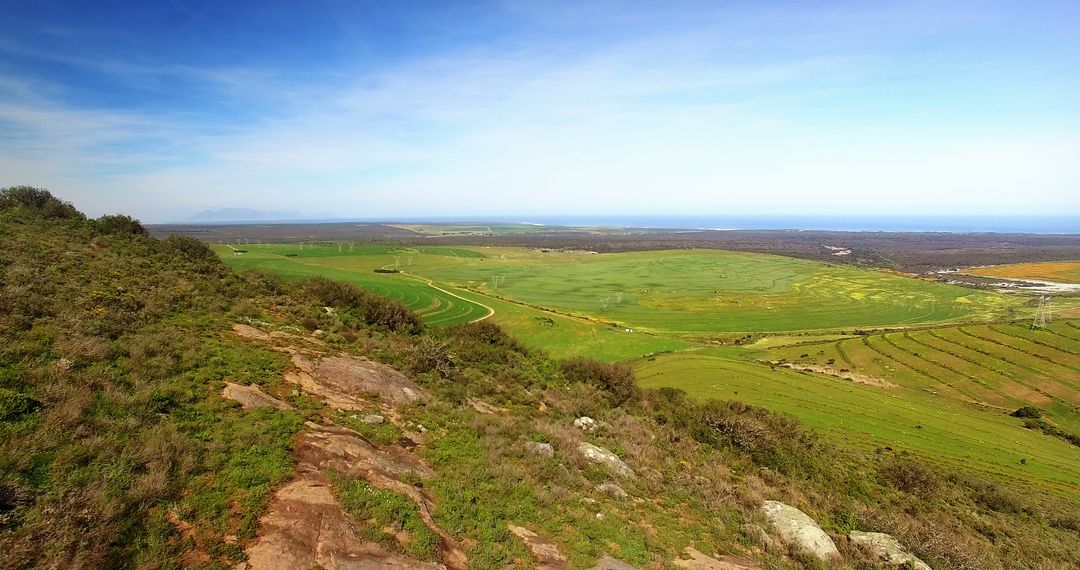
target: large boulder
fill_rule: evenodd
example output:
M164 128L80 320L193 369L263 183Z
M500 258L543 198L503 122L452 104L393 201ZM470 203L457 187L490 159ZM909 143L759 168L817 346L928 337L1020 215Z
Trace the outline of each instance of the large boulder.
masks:
M864 548L879 559L878 561L894 566L901 566L908 563L917 570L932 570L930 566L905 550L903 546L892 536L884 533L853 531L847 536L851 542Z
M636 476L634 471L621 459L615 454L608 450L583 441L579 446L579 452L587 459L593 462L601 464L605 466L612 472L620 476L628 478Z
M800 510L796 508L778 501L765 501L762 509L766 517L783 540L789 544L796 546L823 560L840 557L839 551L832 540L813 519Z

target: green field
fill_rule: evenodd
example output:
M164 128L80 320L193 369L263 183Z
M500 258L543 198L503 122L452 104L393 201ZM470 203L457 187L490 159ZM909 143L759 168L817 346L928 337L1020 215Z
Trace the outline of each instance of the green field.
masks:
M420 278L402 274L381 274L373 272L375 268L393 266L400 258L405 257L404 263L408 263L408 256L431 256L476 255L473 251L447 248L424 248L420 250L404 250L375 246L359 246L343 244L340 252L337 244L316 246L280 245L246 245L247 253L236 255L234 249L227 246L215 245L214 249L232 267L242 270L258 270L288 278L321 276L351 283L375 293L400 301L419 314L426 323L434 325L454 325L483 318L491 312L484 306L457 296L453 292L438 288ZM360 259L366 263L364 269L337 268L325 261L340 258Z
M483 259L456 259L454 263L425 268L423 274L435 280L498 295L524 303L585 316L659 334L701 336L728 333L838 330L865 327L902 326L925 323L987 319L1006 314L1020 303L1015 298L879 272L769 255L708 250L656 251L593 255L587 252L542 252L524 249L492 248Z
M658 251L611 254L491 247L403 247L327 243L247 246L242 256L226 245L214 248L233 268L262 270L289 278L317 275L343 280L406 303L432 325L451 325L489 317L529 346L562 357L581 355L607 360L633 360L643 387L678 386L694 396L736 399L791 413L829 436L857 445L910 451L1000 478L1020 480L1075 498L1080 496L1080 450L1058 438L1021 427L1022 421L1006 414L1024 405L1037 405L1055 425L1070 433L1080 433L1080 325L1059 321L1043 332L1007 320L1030 313L1029 298L980 291L876 271L768 255L705 250ZM716 340L728 342L750 333L755 338L745 346L714 346ZM862 383L833 376L842 373L857 374ZM782 361L803 369L795 370L769 363ZM376 273L375 269L398 269L400 273ZM860 330L886 331L867 335Z
M326 243L248 246L247 252L239 256L228 246L214 246L226 262L239 269L257 269L289 277L319 275L347 281L405 303L431 324L455 324L485 317L492 306L495 320L531 345L551 350L556 355L586 353L610 360L685 347L687 341L735 334L850 330L865 327L896 327L917 324L991 319L1009 314L1023 303L1021 299L873 271L767 255L706 250L690 250L603 254L511 248L399 247ZM377 268L398 268L399 274L374 273Z
M1010 350L997 350L1001 346L966 335L1000 329L1009 342L1024 343L1014 326L947 327L905 335L900 333L777 348L734 347L667 354L637 361L635 368L642 387L677 387L694 396L739 400L792 414L830 437L857 445L911 452L1001 479L1016 480L1074 498L1080 498L1080 449L1060 439L1021 427L1023 421L1006 414L1027 403L1037 403L1054 423L1073 433L1080 433L1080 415L1075 404L1080 397L1080 371ZM821 373L793 370L767 363L782 358L804 364L850 370L889 380L893 387L867 385ZM1078 342L1060 337L1062 351ZM995 355L976 359L977 349ZM1036 334L1042 339L1058 337L1049 332ZM1059 322L1053 329L1064 331L1070 326ZM1048 351L1047 346L1027 344Z

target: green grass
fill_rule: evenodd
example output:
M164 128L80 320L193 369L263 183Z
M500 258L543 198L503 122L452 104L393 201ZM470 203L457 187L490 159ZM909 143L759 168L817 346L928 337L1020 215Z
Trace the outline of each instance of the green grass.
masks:
M1075 446L1022 427L1022 421L998 411L967 403L958 397L923 390L932 380L906 382L893 389L862 385L823 374L800 372L747 361L739 349L686 352L659 356L636 363L640 386L652 388L677 387L696 397L739 400L791 414L831 438L873 448L888 446L899 452L906 450L973 472L988 473L999 479L1017 480L1074 498L1080 497L1080 454ZM817 351L801 347L795 349L822 358L831 354L816 355ZM912 375L909 371L891 377L897 381ZM850 349L861 345L855 338Z
M239 270L258 270L292 279L319 276L351 283L372 292L401 302L420 315L426 324L444 326L460 324L484 317L489 312L482 306L439 290L420 279L400 274L382 274L373 272L375 268L391 267L397 262L405 264L401 269L408 270L409 257L426 256L479 256L475 251L450 248L426 248L406 250L379 246L350 246L343 243L342 253L338 252L337 244L317 246L275 245L248 245L248 253L238 256L227 246L214 246L215 250L229 266ZM354 262L338 268L334 262L343 258Z
M626 358L687 347L688 339L754 333L837 333L852 329L991 319L1013 313L1025 300L885 273L768 255L702 250L593 254L586 252L545 252L521 248L399 247L341 243L248 245L240 256L224 245L215 249L231 267L257 269L292 278L316 275L342 280L400 301L417 311L429 325L452 325L484 317L491 306L495 321L528 345L561 356L584 354L604 359ZM374 273L379 268L398 268L402 274Z
M704 250L659 251L607 254L548 252L508 248L490 248L485 259L459 259L418 269L432 279L499 295L522 302L658 333L695 336L728 333L835 330L986 319L1006 314L1023 301L1014 298L875 271L760 254Z
M417 506L407 497L385 490L373 488L361 479L349 478L336 473L329 474L342 506L360 525L362 535L365 539L381 544L387 548L425 560L434 560L439 556L440 537L425 525L417 510ZM400 538L397 533L405 533Z

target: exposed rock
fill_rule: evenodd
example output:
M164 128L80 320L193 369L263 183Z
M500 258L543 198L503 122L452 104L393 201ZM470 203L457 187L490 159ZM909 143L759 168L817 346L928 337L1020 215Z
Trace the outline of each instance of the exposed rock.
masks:
M608 483L604 483L598 486L597 490L613 498L622 500L627 498L629 496L624 489L618 485L610 482Z
M362 417L361 419L362 423L376 425L384 423L385 417L381 415L375 414L370 414Z
M598 426L598 422L590 417L583 416L578 418L574 422L574 426L587 432L591 432L595 430Z
M900 566L909 563L917 570L931 570L930 566L908 552L904 548L893 536L884 533L853 531L848 535L849 540L853 543L861 546L877 557L880 562L895 566Z
M778 546L774 540L758 525L751 523L742 524L741 531L749 538L766 549L767 551L774 552L778 550Z
M377 394L382 400L392 405L398 405L426 399L426 394L411 380L389 366L357 357L347 356L336 356L320 359L312 358L294 351L292 361L296 369L285 374L285 380L300 385L305 391L323 398L329 406L344 409L354 410L364 408L367 402L359 394L366 393Z
M532 553L537 562L536 568L546 570L563 570L567 568L567 559L559 551L556 545L546 540L535 533L525 528L513 525L508 525L508 529L522 540Z
M609 556L604 556L590 570L637 570L637 568L627 563Z
M598 512L595 515L596 520L601 521L605 520L607 516L603 513Z
M535 455L543 457L552 457L554 454L554 449L550 444L541 442L527 442L525 445L528 451Z
M591 461L605 465L609 470L622 477L634 477L635 473L625 462L612 452L603 448L594 445L587 442L583 442L579 444L579 450L585 458Z
M800 548L821 559L825 560L839 556L839 552L831 538L820 527L814 520L800 510L796 508L777 501L765 501L762 509L765 515L784 541Z
M415 504L421 520L440 537L442 559L447 567L454 569L467 568L467 558L458 544L437 525L432 516L434 501L426 491L402 480L407 475L425 480L433 475L431 469L409 451L397 446L377 447L366 440L357 432L335 425L323 425L306 422L307 431L298 437L293 453L298 459L298 469L314 471L320 473L331 470L347 475L364 479L373 487L391 491L404 496Z
M504 413L510 411L506 408L498 407L478 399L469 397L467 401L473 409L480 413L489 414Z
M243 409L248 409L260 407L273 407L280 410L292 409L287 403L266 394L255 384L245 386L229 382L225 382L225 386L222 392L222 397L239 402Z
M677 566L691 570L762 570L761 566L755 562L741 558L729 555L722 555L718 558L706 555L689 545L684 551L690 559L682 559L674 560L673 563Z
M365 541L355 523L338 504L324 475L315 470L302 470L296 479L276 492L259 524L259 535L247 550L248 559L246 567L252 570L287 570L318 567L333 570L372 570L380 568L401 569L441 569L442 565L403 557L389 552L378 544Z
M399 405L427 399L426 394L410 379L387 365L357 357L347 356L333 356L319 361L312 374L319 383L343 393L365 392L378 394L383 401L393 405Z
M304 390L314 395L322 397L329 406L349 410L360 410L366 403L361 394L376 394L385 403L394 406L427 399L427 394L410 379L389 366L360 357L345 355L324 357L322 352L310 349L312 342L324 347L315 340L303 341L298 337L276 331L269 334L248 325L234 324L233 331L243 338L270 343L270 348L291 354L295 370L285 372L285 380L298 385ZM309 348L297 348L302 344ZM291 341L287 346L283 341Z

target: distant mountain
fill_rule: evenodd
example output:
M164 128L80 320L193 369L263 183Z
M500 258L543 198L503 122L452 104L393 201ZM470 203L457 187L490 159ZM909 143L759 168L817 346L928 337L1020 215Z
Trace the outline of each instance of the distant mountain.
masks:
M296 220L310 218L297 212L285 211L270 211L248 208L221 208L204 210L190 217L190 221L209 222L268 221Z

